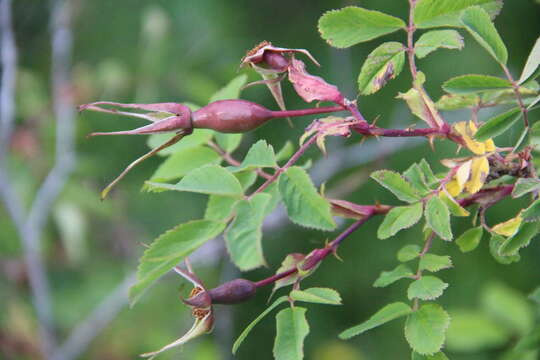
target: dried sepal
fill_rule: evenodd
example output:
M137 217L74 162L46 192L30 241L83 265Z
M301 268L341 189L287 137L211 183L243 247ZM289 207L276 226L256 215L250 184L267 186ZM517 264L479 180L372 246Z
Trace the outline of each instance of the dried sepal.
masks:
M268 54L288 55L289 54L300 53L308 57L312 62L318 66L321 66L312 55L305 49L293 49L277 47L273 46L269 41L263 41L248 52L245 57L241 61L241 66L252 66L257 64L262 65L265 59L265 55L268 56Z
M345 99L336 86L330 84L320 77L309 74L306 70L304 62L303 62L292 57L288 72L289 74L289 80L293 85L296 92L301 97L307 102L318 101L326 101L333 102L340 105L345 106Z

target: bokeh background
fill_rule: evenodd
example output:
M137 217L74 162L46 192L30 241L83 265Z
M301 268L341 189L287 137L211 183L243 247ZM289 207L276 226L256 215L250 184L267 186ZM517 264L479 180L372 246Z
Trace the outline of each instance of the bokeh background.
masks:
M345 1L341 0L252 1L244 0L80 0L71 2L73 46L70 89L75 105L98 100L137 102L189 101L203 106L213 93L241 72L258 81L254 73L237 67L245 51L264 39L278 46L309 49L323 66L308 69L340 87L350 97L354 99L356 79L365 56L383 40L379 39L344 51L331 48L319 36L316 25L322 12L347 5L358 5L406 18L406 1L384 0ZM181 280L173 275L163 278L132 310L127 308L123 289L135 269L145 244L178 223L203 216L205 197L171 192L151 194L139 190L160 162L159 156L147 161L126 177L105 202L99 200L99 191L133 159L147 151L145 137L84 138L88 132L132 128L131 120L100 114L76 115L76 167L52 207L40 239L54 310L54 325L58 338L64 341L105 298L111 311L96 337L88 337L89 345L80 347L76 359L133 359L143 352L154 350L182 335L191 325L191 316L179 299L185 292ZM403 321L396 321L346 342L336 339L340 331L362 321L390 301L406 301L406 282L381 289L370 286L381 271L396 267L395 252L405 244L422 241L420 225L384 242L376 239L376 231L381 219L375 219L351 236L339 250L344 262L329 258L303 286L330 286L342 293L343 307L310 306L307 315L312 330L304 345L307 360L408 359L411 355L403 335ZM451 255L455 268L439 273L450 286L439 301L458 317L479 316L478 328L457 329L447 352L451 359L475 360L498 359L519 336L531 329L538 311L525 297L540 283L540 247L536 240L522 254L522 262L501 266L490 256L486 236L477 251L462 255L454 244L438 241L432 252ZM16 123L4 172L27 207L54 162L55 120L51 88L50 3L46 1L13 0L14 31L19 55L16 96ZM434 153L425 141L389 139L371 140L359 146L358 136L347 140L329 139L327 159L315 150L307 154L314 160L313 175L334 194L358 203L396 203L390 194L368 179L369 172L383 167L403 171L413 162L425 157L436 170L444 170L437 160L455 155L455 145L438 142ZM0 204L0 359L39 359L40 338L31 299L20 236L5 208ZM260 291L253 301L236 307L218 307L215 333L160 356L164 359L231 360L230 346L243 328L265 308L269 291ZM509 68L517 77L540 31L540 4L532 0L508 0L495 23L509 49ZM427 74L427 89L436 100L442 93L440 83L453 76L467 73L500 74L499 68L484 51L466 34L464 51L441 50L418 62L419 68ZM269 267L241 275L255 281L271 274L289 252L307 252L323 243L333 235L298 228L280 217L263 238ZM396 96L411 86L407 71L375 95L358 99L363 114L384 126L407 127L416 121ZM196 268L209 286L240 276L217 240L196 256ZM310 119L295 119L295 128L276 121L246 136L237 154L240 158L257 139L265 139L279 149L288 139L295 143ZM270 316L256 327L234 359L271 359L275 322ZM524 204L507 200L489 211L490 224L510 218ZM246 88L241 97L275 109L275 104L264 86ZM286 102L290 109L307 106L285 85ZM454 234L461 234L470 224L468 219L454 223ZM445 113L451 121L468 119L465 112ZM388 35L384 40L404 40L404 33ZM496 141L503 146L513 135Z

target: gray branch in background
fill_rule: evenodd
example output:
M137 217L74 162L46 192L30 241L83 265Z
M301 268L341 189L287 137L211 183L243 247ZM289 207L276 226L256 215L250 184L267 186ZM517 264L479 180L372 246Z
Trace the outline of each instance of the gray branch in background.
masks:
M122 282L112 291L109 294L94 310L71 331L67 339L57 350L50 359L57 360L70 360L77 359L87 349L89 345L111 321L115 319L118 314L128 302L128 292L129 288L135 281L135 273L126 276Z
M16 64L16 50L11 15L11 0L0 0L0 25L2 32L2 74L0 96L1 114L0 155L0 194L7 210L16 226L22 242L33 302L37 315L43 355L48 359L56 348L53 313L49 286L42 256L40 242L44 226L53 205L74 166L73 138L74 134L74 108L70 88L71 55L72 39L70 27L70 16L69 1L55 0L52 4L51 34L52 42L52 83L56 124L56 150L54 166L38 190L27 217L25 216L22 204L8 177L5 161L14 125Z

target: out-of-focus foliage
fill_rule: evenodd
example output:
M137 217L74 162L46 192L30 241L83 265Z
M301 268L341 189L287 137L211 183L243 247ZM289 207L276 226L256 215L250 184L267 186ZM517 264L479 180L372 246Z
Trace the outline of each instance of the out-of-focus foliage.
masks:
M376 42L346 50L333 50L320 38L315 25L323 12L349 5L350 1L227 1L211 0L187 1L80 0L75 2L73 90L77 104L106 98L127 102L181 101L204 105L215 92L234 78L241 56L257 42L267 39L280 46L309 49L323 65L322 74L354 98L361 63L376 48ZM111 131L124 128L124 119L85 114L77 118L77 169L55 206L43 238L43 249L53 292L59 336L63 337L110 292L126 273L134 270L147 242L178 223L202 217L205 211L201 196L179 192L152 193L140 192L143 182L155 172L160 162L153 158L129 175L108 201L99 202L99 190L131 159L147 151L144 138L85 139L85 135L96 128ZM450 255L455 267L441 276L443 281L452 284L442 301L447 305L452 322L445 351L452 360L480 360L497 358L514 346L518 337L525 339L539 330L531 328L540 308L526 296L538 286L540 248L536 243L521 255L521 262L506 267L495 262L489 253L488 239L484 237L474 252L462 254L454 244L437 243L434 249ZM372 281L383 271L395 266L395 252L418 236L419 231L404 233L382 244L377 238L378 220L362 228L339 250L344 262L329 260L305 285L315 284L339 289L344 306L338 308L312 306L309 310L310 332L304 351L308 359L408 359L409 351L400 325L392 324L346 343L335 340L341 330L369 318L386 304L402 297L404 287L371 288ZM15 31L20 52L17 97L17 125L12 144L8 170L26 204L44 177L54 155L54 120L51 111L47 1L14 0ZM178 279L170 275L153 287L153 291L130 310L126 308L91 345L83 359L132 359L138 354L171 341L189 327L190 316L179 301L179 295L187 296ZM16 351L13 359L35 359L38 339L18 237L4 209L0 208L0 325L0 341ZM229 359L233 339L265 308L268 294L261 291L253 301L233 310L217 307L216 312L221 312L214 334L176 353L164 354L162 359L182 357L203 360ZM538 1L507 1L495 24L510 49L507 65L517 74L540 32ZM492 74L499 69L470 36L465 36L466 49L450 54L444 49L418 61L420 68L431 76L425 87L434 95L442 95L441 82L462 74ZM393 97L399 91L408 91L408 78L400 77L358 105L369 119L381 116L379 124L402 128L417 121ZM307 252L326 241L319 233L307 231L291 224L264 236L264 246L270 268L277 268L286 253ZM423 157L434 158L428 144L371 159L370 164L345 170L339 177L348 183L329 182L328 189L335 185L357 187L374 166L406 171L405 166ZM248 134L237 150L242 155L261 137L278 150L289 140L298 138L310 120L300 119L292 129L283 121ZM240 359L271 359L276 322L265 318L234 357ZM213 284L238 276L228 257L220 257L210 252L197 264L208 284ZM391 194L370 181L351 194L353 201L395 203ZM406 1L365 1L360 5L406 18ZM274 101L263 86L247 88L242 96L275 109ZM505 201L488 211L495 224L504 221L520 207ZM534 359L535 351L520 342L504 359ZM283 88L289 109L303 107L303 102L287 87ZM509 131L498 146L514 145L520 133ZM460 241L463 251L477 247L478 236ZM263 268L244 275L257 280L271 274ZM155 179L175 178L161 164ZM439 151L451 157L454 148L441 142ZM471 225L457 222L456 237ZM459 112L447 115L455 121L463 120ZM488 109L479 114L484 120L492 117ZM337 146L339 140L330 139L327 147ZM287 325L284 311L278 327ZM457 80L447 86L460 86Z

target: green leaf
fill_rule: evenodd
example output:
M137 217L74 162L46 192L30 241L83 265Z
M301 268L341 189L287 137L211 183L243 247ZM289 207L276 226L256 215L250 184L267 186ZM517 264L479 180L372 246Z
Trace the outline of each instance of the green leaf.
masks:
M318 28L321 35L330 45L340 48L346 48L361 42L368 41L383 35L391 33L407 26L401 19L376 11L364 9L359 7L350 6L337 10L328 11L319 19Z
M462 11L467 8L474 5L479 5L489 13L492 18L496 16L502 7L502 0L421 0L417 2L415 10L414 21L417 28L424 28L448 26L460 27L462 25L459 19Z
M414 163L403 173L403 176L412 184L415 189L419 194L424 195L432 190L428 186L425 176L422 170L418 164Z
M468 75L464 75L452 78L446 81L443 85L443 89L448 92L458 94L466 94L487 91L504 89L513 87L512 85L508 80L488 75L481 75L472 74Z
M518 108L514 108L503 113L493 117L487 120L485 124L481 126L475 135L475 139L479 141L485 141L491 138L501 135L513 126L521 116L520 109Z
M398 261L403 262L407 262L416 258L420 255L421 250L420 246L414 244L410 244L403 247L398 251L397 256Z
M517 254L520 249L529 245L531 240L537 235L540 230L540 224L536 222L525 222L520 225L519 230L512 237L508 238L503 242L499 248L499 254L503 256L511 256Z
M235 172L250 169L256 168L275 167L277 166L274 151L272 146L267 144L265 140L259 140L250 148L244 159L239 167L231 167L231 170Z
M458 217L467 217L471 214L463 207L444 189L439 193L439 197L448 208L448 211L449 209L451 215Z
M529 207L524 210L521 214L522 217L524 222L539 221L540 219L540 200L535 200Z
M422 355L415 352L414 351L411 357L411 360L449 360L447 356L442 352L438 352L432 355Z
M538 69L540 65L540 36L536 41L534 46L530 53L519 80L518 82L520 85L540 75Z
M473 6L464 11L461 16L461 21L467 30L475 39L482 46L500 63L504 65L507 63L508 55L506 47L490 18L489 14L483 9L477 6Z
M150 182L145 183L154 188L167 190L186 191L207 194L211 194L234 197L239 197L243 195L242 186L236 177L231 173L222 167L217 165L208 165L194 170L185 175L180 182L174 185Z
M398 173L393 171L387 170L380 170L372 173L371 177L384 187L389 190L399 199L406 202L412 203L420 200L420 197L414 189L412 185L407 181Z
M464 45L462 36L456 30L434 30L422 34L415 44L415 55L419 58L423 58L439 48L454 49L461 50Z
M305 338L309 332L309 326L305 317L306 309L299 307L294 307L281 310L276 317L276 336L273 349L273 355L276 360L302 360L304 355L303 348L303 343Z
M451 312L452 321L448 330L446 344L449 350L453 352L460 352L473 353L501 347L508 341L509 333L506 329L488 316L478 311L468 311L463 310L459 311Z
M174 180L181 178L191 171L208 164L219 164L221 161L221 157L216 152L209 148L200 146L183 149L166 158L166 160L161 163L150 179L151 181L158 182L162 182Z
M508 265L509 264L520 261L520 255L518 254L513 255L509 256L504 256L500 255L500 248L506 239L502 236L493 234L490 239L489 246L491 254L496 261L502 264Z
M243 271L247 271L266 264L263 254L262 245L262 224L264 219L265 211L271 197L269 194L261 193L257 193L249 200L241 200L236 205L236 217L225 233L225 240L228 252L232 260L239 269Z
M405 337L413 350L422 355L429 355L437 353L442 347L444 343L446 331L450 323L450 318L448 314L439 304L423 304L419 310L412 313L407 319L405 327Z
M451 110L457 110L474 107L478 104L480 100L478 95L474 94L460 95L450 94L446 94L441 97L435 104L437 109L442 110L450 111Z
M255 326L257 324L267 315L275 308L279 305L287 301L288 299L285 295L276 300L255 319L247 326L234 343L232 349L232 353L235 354L240 346L247 336Z
M361 69L358 79L358 87L361 95L367 95L375 93L383 87L388 81L397 77L403 69L405 59L404 46L398 42L386 42L379 46L369 54Z
M436 272L441 270L451 268L453 265L450 256L443 256L431 254L427 253L420 259L419 266L420 270L426 270L432 272Z
M522 196L532 192L536 192L540 190L540 180L533 178L519 178L516 183L512 191L512 198L518 198Z
M231 217L233 212L235 203L238 201L238 198L218 195L209 195L204 217L206 219L217 221L226 220ZM258 175L254 172L246 171L233 174L238 180L245 192L255 181ZM267 207L267 211L270 205Z
M390 271L383 271L376 280L373 285L375 287L385 287L401 279L405 278L409 278L414 275L414 274L408 266L403 264L400 264L394 269Z
M338 292L332 289L326 288L315 287L302 290L293 290L290 294L290 296L293 300L298 301L314 303L323 304L337 305L341 305L341 298Z
M538 287L530 294L528 298L533 301L540 305L540 287Z
M423 276L423 277L411 283L408 289L407 294L410 300L417 298L423 300L433 300L441 296L448 285L438 278L434 276Z
M533 309L531 305L523 294L499 282L491 282L483 290L481 296L481 305L484 312L506 328L522 336L528 333L533 327L535 318Z
M238 99L240 95L242 88L246 84L247 80L247 75L241 74L233 79L225 86L213 94L208 103L221 100L234 99Z
M432 185L439 182L439 179L436 178L428 162L424 159L422 159L419 164L419 166L423 172L424 174L424 178L425 178L428 185Z
M197 220L182 224L166 232L157 238L144 253L141 259L137 271L137 280L136 284L132 286L129 292L130 302L132 306L135 304L146 290L159 278L170 271L184 258L207 241L214 238L222 232L225 226L224 223L205 220Z
M456 241L456 243L460 249L463 253L472 251L477 248L481 240L483 233L483 226L479 226L474 228L469 229L462 234Z
M323 230L333 230L336 226L331 214L331 209L330 205L317 191L312 183L310 178L306 171L299 167L291 167L280 176L279 185L279 189L287 210L289 218L296 224L312 228Z
M243 134L231 134L216 132L214 136L218 145L227 153L231 153L238 148L242 140Z
M162 156L167 155L173 154L179 151L186 149L200 146L206 144L212 137L215 131L204 129L195 129L191 135L185 137L180 141L175 144L160 151L158 154ZM171 139L174 135L168 134L153 134L148 137L147 142L148 146L153 149L163 144L167 141Z
M411 314L412 310L409 305L401 302L396 302L387 305L381 309L366 321L360 324L350 328L346 330L339 334L339 339L348 339L355 336L359 335L369 330L404 316Z
M403 229L409 228L418 222L422 215L422 203L420 202L412 205L396 207L392 208L385 216L383 221L378 229L377 235L379 239L385 239L394 235L398 232Z
M447 207L441 199L436 196L431 197L427 203L425 213L426 221L429 227L440 237L445 240L451 241L453 237L450 224L450 213Z

